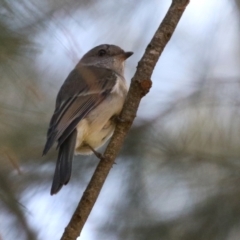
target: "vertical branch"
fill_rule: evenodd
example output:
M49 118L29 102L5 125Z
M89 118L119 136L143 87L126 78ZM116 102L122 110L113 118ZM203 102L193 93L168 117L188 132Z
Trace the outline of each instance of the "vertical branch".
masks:
M71 240L75 239L79 236L84 225L95 203L108 174L123 144L125 138L131 126L136 115L137 110L142 97L147 94L151 87L151 81L150 79L155 66L160 56L171 37L185 9L189 2L189 0L172 0L172 3L165 17L148 45L142 58L138 63L137 70L132 79L129 91L120 117L123 121L119 122L116 127L115 131L105 151L103 158L99 163L72 217L62 236L61 240Z

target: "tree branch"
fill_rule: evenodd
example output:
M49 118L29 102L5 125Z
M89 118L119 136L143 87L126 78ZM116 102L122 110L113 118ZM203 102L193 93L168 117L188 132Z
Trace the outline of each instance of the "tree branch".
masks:
M74 240L79 236L82 229L95 203L107 176L123 144L125 138L131 126L136 115L137 110L142 97L150 90L152 83L150 79L155 66L163 50L170 39L185 9L189 2L189 0L173 0L171 5L165 17L156 32L151 41L148 45L142 58L138 64L136 73L132 79L129 91L120 117L123 121L119 122L116 127L115 131L106 149L102 159L99 163L74 213L67 227L66 227L61 240Z

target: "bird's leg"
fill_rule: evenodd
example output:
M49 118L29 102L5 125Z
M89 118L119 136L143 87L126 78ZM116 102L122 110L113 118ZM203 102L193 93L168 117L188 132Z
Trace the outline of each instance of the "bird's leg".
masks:
M97 152L94 148L92 148L89 144L85 143L86 147L87 145L95 155L95 156L101 160L105 158L104 157L101 153ZM113 164L117 164L115 161Z
M102 154L98 152L87 143L85 143L91 150L95 155L95 156L101 160L104 158Z

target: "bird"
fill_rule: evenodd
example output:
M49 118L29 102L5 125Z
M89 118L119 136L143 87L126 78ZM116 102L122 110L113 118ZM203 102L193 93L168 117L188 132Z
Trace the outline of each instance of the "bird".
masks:
M109 44L102 44L88 51L80 60L67 77L60 89L57 95L55 109L51 119L47 133L47 140L43 152L45 156L56 141L57 143L58 156L50 194L52 195L58 193L61 188L69 182L71 176L73 155L88 155L94 153L98 156L97 151L112 135L116 125L116 120L122 109L128 90L127 83L124 76L125 60L131 56L134 52L126 52L118 46Z

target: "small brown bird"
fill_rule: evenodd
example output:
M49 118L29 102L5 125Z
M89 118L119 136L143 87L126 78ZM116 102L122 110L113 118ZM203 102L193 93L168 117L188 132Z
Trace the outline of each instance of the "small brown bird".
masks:
M74 70L72 70L60 89L56 101L56 105L54 113L51 119L47 135L47 141L43 153L45 156L56 140L58 143L57 147L59 152L51 190L51 195L55 194L65 185L69 182L71 174L73 154L91 154L105 143L112 135L115 128L115 118L121 112L128 88L124 76L124 61L134 53L132 52L125 52L120 47L113 45L103 44L92 49L84 55L76 66Z

